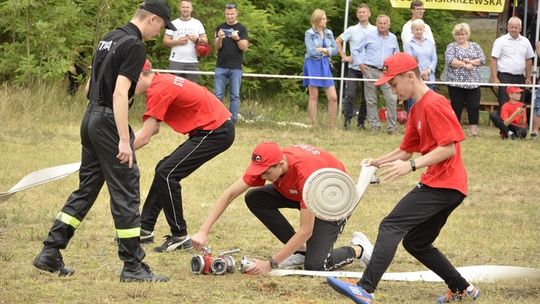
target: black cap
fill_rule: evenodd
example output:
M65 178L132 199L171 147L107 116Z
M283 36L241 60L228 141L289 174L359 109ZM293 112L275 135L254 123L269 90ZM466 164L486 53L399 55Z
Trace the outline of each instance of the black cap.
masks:
M175 31L177 30L175 26L171 23L171 12L169 7L164 0L145 0L139 7L139 9L143 9L156 15L160 17L165 21L166 27L168 29Z

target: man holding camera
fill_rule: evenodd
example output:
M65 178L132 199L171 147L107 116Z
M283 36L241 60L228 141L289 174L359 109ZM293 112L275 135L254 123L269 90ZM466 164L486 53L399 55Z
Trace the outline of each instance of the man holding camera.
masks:
M171 48L171 53L169 59L169 70L199 71L199 65L195 47L198 42L208 43L208 41L203 24L197 19L193 18L191 14L193 10L191 0L181 0L179 4L180 17L171 22L176 27L176 31L170 30L166 30L163 39L164 45ZM197 83L199 79L199 74L175 73L176 75Z
M316 147L308 145L297 145L281 149L275 142L263 142L256 146L251 156L251 162L244 175L225 190L217 200L199 231L192 237L193 247L200 250L208 243L208 235L213 225L233 200L249 189L245 196L245 202L250 210L284 245L281 249L266 260L256 260L245 272L249 274L265 274L276 268L290 268L303 265L305 270L334 270L351 263L356 259L360 259L364 264L368 265L373 247L365 235L358 231L353 234L352 245L334 249L334 244L343 230L347 220L328 221L317 218L307 207L302 197L304 184L310 175L318 169L334 168L345 172L345 166L332 155ZM283 208L300 209L300 226L297 232L279 210ZM265 185L266 181L272 182Z
M218 53L214 79L214 92L218 99L223 101L225 95L227 79L229 80L230 101L229 110L232 115L233 122L237 122L240 105L240 93L242 77L243 58L243 54L248 48L248 33L247 29L244 25L237 21L238 13L236 4L226 4L224 12L226 21L215 28L215 47Z

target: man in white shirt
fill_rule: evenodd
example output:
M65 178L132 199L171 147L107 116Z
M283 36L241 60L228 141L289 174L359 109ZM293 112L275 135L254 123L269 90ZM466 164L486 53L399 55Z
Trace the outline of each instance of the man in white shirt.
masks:
M178 7L180 13L180 17L172 21L177 29L176 31L166 30L163 41L166 46L171 48L171 53L169 59L169 70L199 71L199 65L195 47L197 42L201 42L208 43L208 41L203 24L197 19L191 16L193 10L191 0L181 0ZM197 82L199 78L199 74L175 73L176 75L192 81Z
M348 63L348 67L347 78L363 78L362 71L360 70L359 63L353 61L352 56L347 56L346 51L343 43L348 41L350 50L356 47L367 32L376 30L375 26L369 23L369 17L372 15L369 7L366 3L362 3L357 7L356 16L359 20L358 24L348 27L345 32L340 35L336 40L338 51L343 61ZM347 129L350 127L351 120L354 115L353 102L356 96L356 88L360 87L360 104L357 123L358 127L363 129L367 114L366 103L364 93L364 83L359 81L346 81L345 96L343 109L344 121L344 128Z
M412 21L419 19L423 19L424 13L425 13L425 9L422 1L418 0L413 0L410 5L411 15L411 19L404 24L402 28L401 37L403 48L410 42L413 37L413 35L411 27ZM434 45L436 44L434 38L433 34L429 25L424 22L425 24L424 34L424 38L431 41Z
M534 56L534 52L528 39L520 35L521 29L521 20L516 17L511 17L508 21L506 34L496 39L493 45L491 56L491 83L498 83L525 84L531 84L532 59ZM508 100L508 96L506 92L506 87L499 86L499 93L498 100L500 109L504 103ZM522 102L524 93L522 96Z

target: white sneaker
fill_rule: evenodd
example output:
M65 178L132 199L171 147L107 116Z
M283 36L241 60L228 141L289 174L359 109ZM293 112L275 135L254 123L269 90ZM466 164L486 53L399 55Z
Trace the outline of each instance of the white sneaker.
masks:
M303 268L305 260L305 255L299 253L295 253L290 256L278 265L278 268L283 269L296 269Z
M351 243L354 245L361 246L363 249L360 259L366 266L369 264L373 250L374 247L369 240L366 235L361 232L354 232L353 234Z

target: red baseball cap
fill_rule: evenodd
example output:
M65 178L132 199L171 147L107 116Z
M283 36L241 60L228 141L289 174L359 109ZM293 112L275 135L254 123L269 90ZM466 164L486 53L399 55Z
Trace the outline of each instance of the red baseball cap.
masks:
M507 87L506 88L506 92L507 94L516 93L520 93L524 91L518 87L513 86L509 86Z
M265 172L268 168L277 164L282 160L283 154L281 150L277 144L273 142L264 142L258 144L253 151L251 158L251 162L246 172L248 175L259 176Z
M152 65L150 61L147 59L146 59L143 67L143 71L148 71L152 69Z
M385 84L396 76L402 73L413 70L418 66L416 59L410 55L406 53L401 52L393 55L389 57L384 61L383 72L383 76L378 79L373 85L378 86Z

